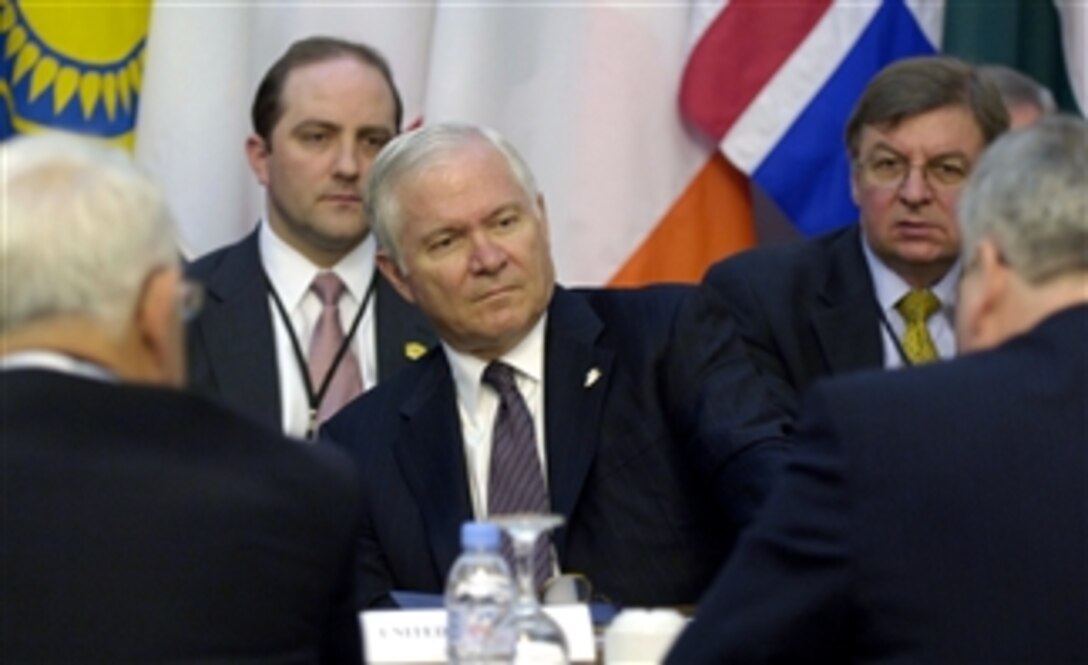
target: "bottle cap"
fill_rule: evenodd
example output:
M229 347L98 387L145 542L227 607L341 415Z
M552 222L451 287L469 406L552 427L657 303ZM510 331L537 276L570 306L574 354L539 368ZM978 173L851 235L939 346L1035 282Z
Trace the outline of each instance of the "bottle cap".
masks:
M489 549L497 549L500 542L500 533L498 527L494 524L483 522L470 522L463 523L461 531L461 542L463 548Z

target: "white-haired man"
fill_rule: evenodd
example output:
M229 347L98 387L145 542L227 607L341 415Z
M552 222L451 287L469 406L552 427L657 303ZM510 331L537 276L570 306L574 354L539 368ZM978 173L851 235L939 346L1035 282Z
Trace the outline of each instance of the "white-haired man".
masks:
M689 287L665 286L641 290L565 289L556 285L544 204L528 167L504 138L489 130L468 125L431 125L393 140L375 162L367 187L368 214L380 241L379 266L399 292L429 318L443 346L344 409L322 432L351 452L361 474L364 497L360 582L362 606L388 603L393 590L439 592L458 549L461 522L509 512L555 512L567 518L535 569L538 585L557 571L586 574L598 593L624 605L694 604L761 502L775 474L784 423L773 409L724 310Z
M951 362L899 373L864 373L818 385L806 403L798 438L798 454L668 658L671 663L766 662L1070 663L1088 661L1088 503L1088 164L1088 125L1084 120L1054 116L998 139L979 162L958 204L964 266L956 314L957 340L967 355Z
M349 463L339 453L290 442L200 398L177 391L185 379L183 319L197 306L197 291L182 278L171 220L157 187L123 154L81 137L46 135L17 138L0 145L4 209L0 221L0 432L2 538L0 654L8 662L359 662L359 633L350 602L350 553L358 499Z

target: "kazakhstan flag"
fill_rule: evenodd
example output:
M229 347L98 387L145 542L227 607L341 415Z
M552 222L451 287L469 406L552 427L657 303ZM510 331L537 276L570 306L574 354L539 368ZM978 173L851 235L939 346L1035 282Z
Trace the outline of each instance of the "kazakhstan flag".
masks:
M16 133L29 133L50 128L101 136L131 149L138 102L151 0L115 0L111 2L80 0L0 0L0 140Z

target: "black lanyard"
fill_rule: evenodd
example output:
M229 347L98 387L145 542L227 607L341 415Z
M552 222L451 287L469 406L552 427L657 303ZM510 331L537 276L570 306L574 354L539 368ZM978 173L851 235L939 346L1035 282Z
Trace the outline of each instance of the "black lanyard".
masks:
M889 321L883 309L878 302L877 307L878 312L882 325L892 340L893 344L905 367L909 367L914 366L914 362L907 355L900 339L896 334Z
M329 369L316 392L311 381L307 359L302 352L301 345L286 308L266 273L264 277L267 290L271 296L281 319L288 333L306 393L308 406L308 423L305 438L312 439L316 433L317 416L320 405L326 394L340 363L350 347L367 306L376 288L376 280L373 272L361 303L352 321L351 325L334 357Z

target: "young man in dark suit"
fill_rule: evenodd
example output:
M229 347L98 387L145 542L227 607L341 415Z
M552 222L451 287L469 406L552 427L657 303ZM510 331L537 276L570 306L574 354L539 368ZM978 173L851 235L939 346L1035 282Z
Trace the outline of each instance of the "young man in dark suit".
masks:
M183 318L195 310L199 290L181 276L172 224L159 190L121 153L75 137L36 136L13 139L0 146L0 163L4 163L4 212L0 222L3 295L0 299L0 557L0 658L6 663L80 662L359 663L360 639L353 603L352 547L359 495L350 462L337 451L305 446L180 389L185 375Z
M327 37L314 37L294 43L268 71L257 90L252 109L254 132L245 142L251 168L266 191L266 215L256 230L240 242L215 251L192 264L187 273L207 287L207 305L189 328L190 379L194 388L268 425L295 436L311 436L320 423L350 399L422 355L435 339L422 316L393 290L374 267L375 248L363 207L362 188L367 173L380 148L398 133L402 120L401 101L385 58L368 46ZM329 284L328 303L322 299L323 284Z
M966 355L950 362L898 373L861 373L817 385L808 399L798 436L797 455L667 660L672 663L767 662L1067 663L1088 661L1088 379L1088 123L1081 119L1052 117L1001 138L984 154L960 200L963 271L956 314L957 339Z
M433 125L394 140L376 161L367 188L368 212L380 242L378 264L394 286L428 316L441 338L442 347L343 410L322 432L353 455L362 478L364 501L359 570L362 606L389 604L393 590L439 592L459 548L460 523L506 512L555 512L567 520L541 552L538 580L561 571L586 574L597 593L625 605L689 605L699 597L766 493L776 468L783 427L721 309L684 286L624 291L563 289L555 285L544 204L527 166L504 139L482 127Z
M905 59L889 65L870 82L856 105L846 129L846 147L851 158L851 193L860 210L859 223L812 240L754 250L725 260L709 269L703 285L720 293L737 321L750 353L782 407L795 417L802 393L819 377L872 367L899 367L953 356L955 349L952 321L959 241L955 205L964 181L986 145L1008 128L1008 117L996 86L971 66L946 56ZM918 304L920 319L911 319L914 302Z

